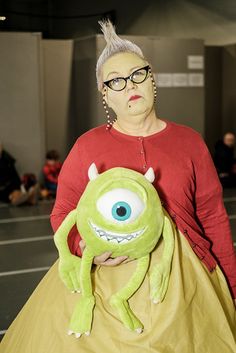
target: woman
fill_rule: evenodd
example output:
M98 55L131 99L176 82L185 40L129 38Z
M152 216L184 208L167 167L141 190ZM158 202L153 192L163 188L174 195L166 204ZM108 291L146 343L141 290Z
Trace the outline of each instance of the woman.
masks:
M17 351L32 352L96 352L189 353L218 352L231 353L235 352L235 310L232 298L224 276L220 269L220 265L228 281L233 298L236 296L235 257L227 216L222 202L221 189L210 155L200 135L191 129L158 118L155 113L154 102L156 95L156 87L149 64L137 46L117 36L110 22L101 23L107 44L97 63L97 75L98 87L103 96L103 102L108 118L107 126L103 125L88 132L78 139L64 163L59 178L57 196L51 219L55 231L65 217L75 207L88 182L87 170L93 161L100 172L118 166L126 167L144 173L152 166L156 175L155 186L165 207L177 226L175 237L175 249L168 292L163 302L157 305L150 304L149 279L145 279L141 287L130 300L130 305L144 324L145 330L140 336L124 328L114 315L109 303L109 298L131 274L135 267L135 261L128 261L126 255L113 259L109 252L94 258L95 267L94 276L96 303L93 329L90 337L83 336L77 340L75 337L68 337L64 334L78 295L69 293L58 278L57 267L53 267L45 277L9 331L4 343L8 353ZM70 233L68 244L73 254L80 255L86 245L81 240L75 228ZM116 121L111 121L107 106L116 113ZM159 259L158 247L152 254L152 262ZM21 336L16 343L14 337L17 333Z

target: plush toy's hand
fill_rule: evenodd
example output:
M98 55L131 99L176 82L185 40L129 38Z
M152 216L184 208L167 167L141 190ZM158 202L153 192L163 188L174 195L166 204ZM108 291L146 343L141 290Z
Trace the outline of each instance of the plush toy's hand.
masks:
M80 287L79 276L80 272L81 258L70 254L63 257L60 257L59 262L59 275L61 279L67 288L73 292L78 292L80 291Z
M164 299L168 286L170 274L170 267L169 263L164 262L156 265L155 266L150 275L151 298L155 304L160 302Z

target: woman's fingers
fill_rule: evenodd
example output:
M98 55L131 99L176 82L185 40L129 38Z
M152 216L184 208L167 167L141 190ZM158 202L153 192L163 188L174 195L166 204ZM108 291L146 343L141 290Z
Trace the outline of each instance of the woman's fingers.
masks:
M126 260L127 260L128 256L119 256L115 258L109 258L105 261L101 263L101 265L106 266L116 266L122 263Z
M115 258L110 258L110 257L112 254L112 252L106 252L98 256L95 256L93 262L95 265L112 266L116 266L124 262L128 259L128 256L119 256ZM85 241L82 238L79 243L80 248L82 253L83 253L84 249L85 249L86 245Z
M106 252L98 256L95 256L93 262L93 263L97 265L101 265L108 260L112 253L110 252Z
M80 249L81 249L81 253L83 253L84 249L85 251L86 244L84 240L82 238L79 243Z

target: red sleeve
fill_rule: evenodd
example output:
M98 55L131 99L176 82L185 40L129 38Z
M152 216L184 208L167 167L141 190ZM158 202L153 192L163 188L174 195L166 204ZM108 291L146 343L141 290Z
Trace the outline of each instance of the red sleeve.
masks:
M236 257L231 234L229 221L223 202L222 193L222 189L216 170L209 152L203 140L199 149L199 160L195 163L196 183L196 214L202 228L206 237L210 241L212 245L211 249L225 275L234 298L236 298Z
M66 216L71 210L75 209L80 198L87 184L88 180L87 173L83 165L83 151L79 146L79 142L77 141L71 150L68 156L63 164L58 180L58 185L56 198L54 206L50 218L52 227L55 232ZM79 246L80 237L78 232L76 226L74 226L71 231L68 238L68 242L71 252L80 256L81 254Z

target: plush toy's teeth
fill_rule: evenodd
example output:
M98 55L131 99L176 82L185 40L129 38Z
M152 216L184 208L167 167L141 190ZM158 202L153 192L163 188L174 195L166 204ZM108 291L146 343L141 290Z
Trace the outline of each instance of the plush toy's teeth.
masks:
M141 235L144 231L144 229L134 232L136 233L129 234L125 234L122 236L117 235L119 234L113 233L109 233L102 229L98 227L91 222L91 225L97 235L98 236L103 240L117 244L123 244L128 242L131 240L136 238Z
M122 237L120 237L116 239L118 239L118 242L121 242L126 239Z
M124 238L121 242L122 244L125 243L129 242L129 240Z
M118 244L118 239L114 238L109 239L109 243L110 242L117 244Z

